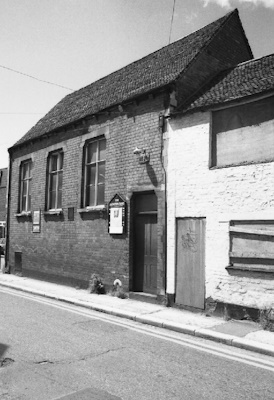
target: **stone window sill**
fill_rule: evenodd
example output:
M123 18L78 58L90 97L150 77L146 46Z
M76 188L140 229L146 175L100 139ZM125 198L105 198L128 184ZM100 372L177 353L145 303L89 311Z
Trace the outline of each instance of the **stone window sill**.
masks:
M32 214L31 211L23 211L19 213L16 213L15 216L19 218L22 217L31 217Z
M264 265L266 266L260 265L244 265L236 263L232 264L234 265L229 265L226 267L224 267L228 270L237 270L253 272L274 273L274 266L272 265Z
M51 210L44 211L44 215L59 215L63 214L63 209L49 209Z
M77 212L82 213L90 213L103 212L107 210L106 206L104 205L98 205L100 206L87 207L79 209L77 209Z

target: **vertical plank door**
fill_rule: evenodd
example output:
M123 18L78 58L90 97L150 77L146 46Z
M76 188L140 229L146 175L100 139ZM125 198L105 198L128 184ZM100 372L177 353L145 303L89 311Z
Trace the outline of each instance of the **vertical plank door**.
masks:
M134 271L134 291L156 294L157 290L157 215L139 215L136 217L135 228L135 258L134 262L135 266Z
M144 285L143 290L147 293L156 294L157 290L157 215L150 215L144 216L145 232L145 242L144 265Z
M185 306L204 309L205 297L205 218L182 218L177 220L177 237L176 250L177 254L176 265L176 303Z

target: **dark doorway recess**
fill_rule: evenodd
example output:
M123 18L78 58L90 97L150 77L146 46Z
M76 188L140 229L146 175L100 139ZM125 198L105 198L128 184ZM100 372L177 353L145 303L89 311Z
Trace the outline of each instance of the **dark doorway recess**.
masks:
M133 292L142 292L152 294L157 294L157 196L153 193L149 193L145 194L143 193L134 196L134 245Z

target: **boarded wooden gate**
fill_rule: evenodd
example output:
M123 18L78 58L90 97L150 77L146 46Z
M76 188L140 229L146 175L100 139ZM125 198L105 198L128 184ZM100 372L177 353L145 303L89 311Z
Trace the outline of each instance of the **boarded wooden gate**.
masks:
M231 221L230 226L230 264L226 269L231 269L264 272L274 272L274 221L259 221L261 220L254 221Z
M204 309L205 295L205 218L181 218L177 220L177 244L176 249L177 253L176 266L176 303L185 306Z

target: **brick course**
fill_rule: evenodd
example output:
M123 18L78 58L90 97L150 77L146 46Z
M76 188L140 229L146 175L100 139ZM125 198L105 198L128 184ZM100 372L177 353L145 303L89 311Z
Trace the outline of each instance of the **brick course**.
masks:
M6 199L7 181L7 168L3 168L5 169L0 169L1 178L0 181L0 221L5 221L6 219Z

